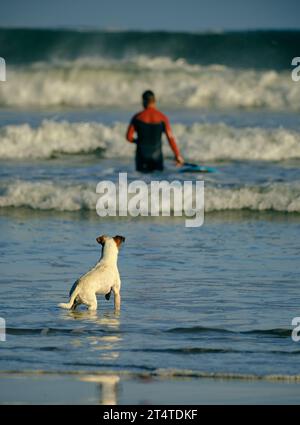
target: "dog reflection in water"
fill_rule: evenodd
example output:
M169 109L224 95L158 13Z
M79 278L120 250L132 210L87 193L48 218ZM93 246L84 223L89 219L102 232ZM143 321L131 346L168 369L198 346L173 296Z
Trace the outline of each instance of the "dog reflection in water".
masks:
M114 405L118 404L118 399L120 376L115 375L106 374L108 375L93 375L83 376L80 380L85 382L94 383L98 384L99 388L100 394L99 404L106 405Z

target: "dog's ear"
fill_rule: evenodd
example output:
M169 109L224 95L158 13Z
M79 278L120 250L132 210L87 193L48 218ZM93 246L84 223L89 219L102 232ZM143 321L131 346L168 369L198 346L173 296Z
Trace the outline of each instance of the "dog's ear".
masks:
M103 246L104 245L107 238L107 236L105 235L103 235L98 237L97 236L96 241Z
M118 235L117 235L114 237L113 238L118 248L124 241L125 243L125 237Z

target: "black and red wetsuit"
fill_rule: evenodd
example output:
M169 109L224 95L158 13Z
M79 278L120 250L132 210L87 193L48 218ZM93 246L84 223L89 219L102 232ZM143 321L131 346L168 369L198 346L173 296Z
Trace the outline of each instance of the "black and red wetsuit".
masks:
M146 172L150 172L156 170L163 170L162 140L161 139L162 133L165 133L169 142L170 146L174 153L175 157L179 157L180 153L172 132L168 118L153 106L150 106L133 116L128 128L126 137L129 142L137 143L136 154L136 167L137 171ZM137 139L134 139L134 134L137 133Z

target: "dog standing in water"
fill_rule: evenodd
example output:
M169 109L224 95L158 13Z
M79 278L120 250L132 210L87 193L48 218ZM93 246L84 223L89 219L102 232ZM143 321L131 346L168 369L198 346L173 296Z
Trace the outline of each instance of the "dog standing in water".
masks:
M75 310L78 305L83 304L87 305L89 310L97 310L97 294L103 294L108 301L112 291L114 294L114 302L115 310L118 311L121 303L120 294L121 281L117 265L118 252L121 244L125 241L125 237L118 235L114 237L104 235L96 238L97 242L102 245L102 254L100 259L96 266L76 281L70 291L70 299L68 303L60 303L58 306L62 308Z

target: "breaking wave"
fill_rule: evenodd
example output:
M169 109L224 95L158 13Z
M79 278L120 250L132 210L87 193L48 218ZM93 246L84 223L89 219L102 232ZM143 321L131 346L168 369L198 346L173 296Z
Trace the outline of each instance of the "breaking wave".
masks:
M0 44L3 57L7 58L9 63L20 65L29 64L41 61L49 62L54 59L67 60L75 60L85 56L95 58L99 57L112 58L119 60L134 56L144 55L155 57L167 56L174 60L181 58L190 63L204 65L208 65L217 63L234 68L245 69L272 69L276 70L289 69L291 59L297 51L300 40L300 31L284 30L236 31L230 32L214 31L192 33L160 31L111 31L64 29L11 29L0 28Z
M2 182L0 188L0 208L11 207L19 208L24 207L40 210L71 211L75 211L88 210L95 211L97 201L101 195L96 195L96 185L91 183L77 184L79 183L66 183L49 181L37 182L32 182L19 180L12 182ZM205 187L205 212L229 210L274 211L288 213L300 213L300 181L291 183L271 183L260 186L247 186L231 188L225 188L209 186ZM175 209L171 201L171 212ZM149 206L150 204L150 189L148 185L149 193ZM177 205L176 211L183 207Z
M151 88L158 94L160 103L163 107L220 108L265 108L273 110L299 110L300 100L300 85L293 82L289 71L241 69L230 68L223 65L206 65L190 64L181 58L174 60L168 57L149 57L141 55L132 58L118 60L103 58L81 58L71 61L64 60L39 63L18 67L12 66L7 69L8 75L6 83L1 86L0 99L0 107L52 107L57 106L80 107L136 107L140 100L141 93L146 89Z
M48 29L9 29L1 28L0 33L0 45L1 55L7 60L7 82L1 86L0 97L0 106L16 106L20 107L37 106L66 106L76 107L99 106L118 106L127 108L129 104L135 105L139 102L141 91L151 88L157 92L161 105L173 107L259 108L299 110L300 100L300 85L293 82L291 78L291 61L298 49L300 38L300 31L243 31L227 32L181 33L162 31L147 32L135 31L93 31Z
M0 128L0 159L50 158L60 154L74 154L99 153L104 157L111 158L132 157L134 147L124 140L126 128L126 123L116 123L110 126L99 123L70 123L66 121L60 122L45 120L36 129L26 124L4 126ZM222 123L214 124L205 124L195 123L191 125L178 124L173 124L173 130L184 155L198 161L241 160L255 160L276 161L300 158L300 132L284 128L270 129L265 129L257 127L235 128ZM170 154L169 146L164 142L164 151L166 155Z

